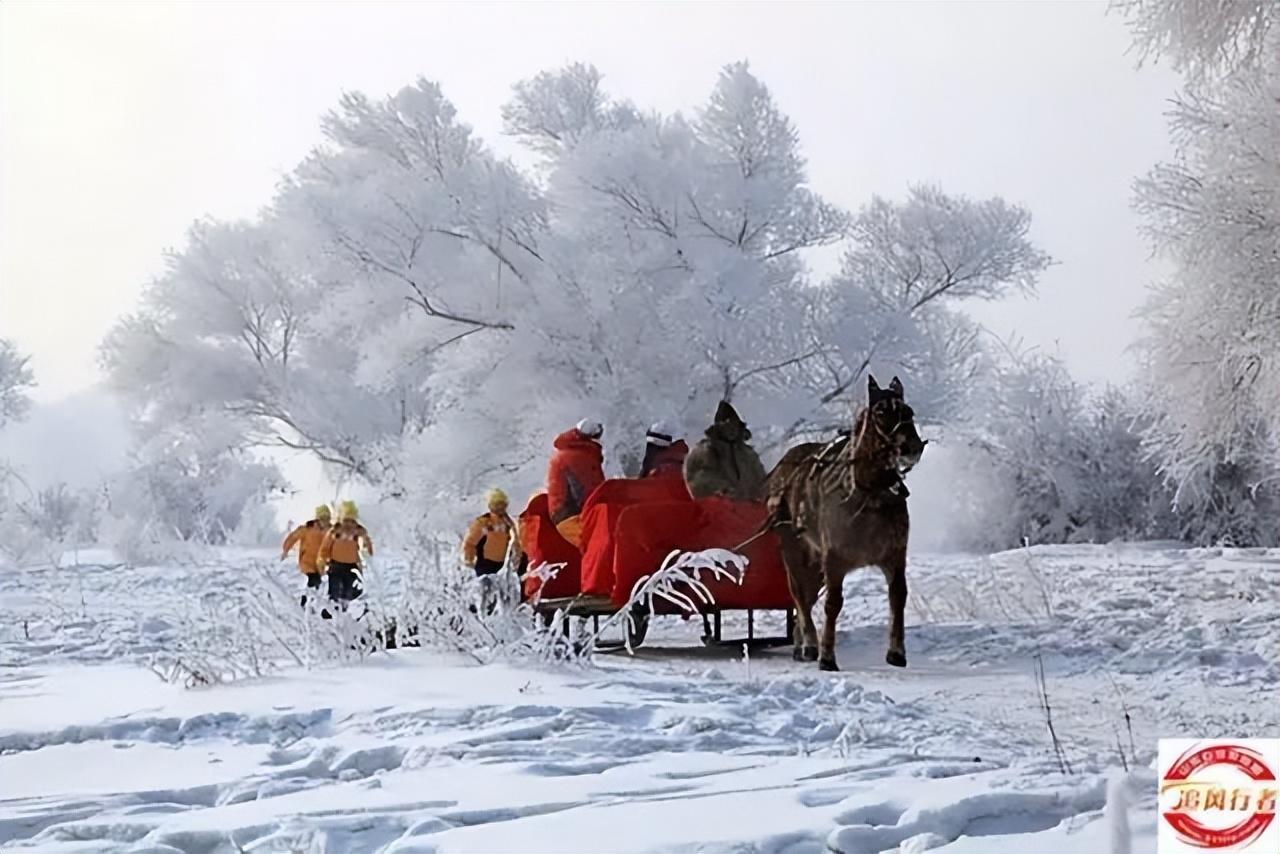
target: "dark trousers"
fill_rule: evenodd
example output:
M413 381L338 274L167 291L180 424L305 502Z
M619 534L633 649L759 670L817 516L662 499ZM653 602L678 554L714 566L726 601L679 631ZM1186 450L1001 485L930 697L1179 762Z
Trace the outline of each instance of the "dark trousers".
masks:
M477 557L474 570L477 577L495 574L503 568L504 563L500 561L495 561L487 559L481 555Z
M319 573L307 573L306 576L308 590L321 588L323 576ZM304 608L308 600L308 594L304 592L301 598L301 604Z
M356 573L357 565L334 562L330 562L328 566L328 575L329 583L328 592L330 600L339 601L349 601L358 597L361 593Z

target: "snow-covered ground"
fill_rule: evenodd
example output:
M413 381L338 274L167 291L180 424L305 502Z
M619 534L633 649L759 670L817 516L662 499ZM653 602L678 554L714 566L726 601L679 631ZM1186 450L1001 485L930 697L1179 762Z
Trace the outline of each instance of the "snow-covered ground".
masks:
M660 618L638 655L598 654L591 665L476 664L466 657L424 649L378 654L362 664L287 670L266 678L192 691L164 683L143 664L169 641L181 606L234 582L251 555L226 555L218 565L131 569L91 566L16 571L0 576L0 846L57 851L596 852L603 851L878 852L1106 852L1119 820L1106 816L1108 783L1130 764L1133 807L1126 812L1134 852L1155 852L1153 749L1158 736L1280 735L1280 552L1197 550L1152 546L1038 548L986 558L916 556L910 570L909 668L884 666L886 602L878 573L850 577L836 675L791 662L788 650L703 649L696 624ZM1066 766L1055 754L1034 674L1037 657L1044 662L1052 719Z

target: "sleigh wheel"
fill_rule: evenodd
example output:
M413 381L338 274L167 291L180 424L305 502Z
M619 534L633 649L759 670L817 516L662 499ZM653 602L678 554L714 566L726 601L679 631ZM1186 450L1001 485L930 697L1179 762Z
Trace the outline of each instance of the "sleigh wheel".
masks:
M623 628L628 646L632 649L640 647L645 640L649 626L650 616L649 609L638 604L632 606L624 623Z

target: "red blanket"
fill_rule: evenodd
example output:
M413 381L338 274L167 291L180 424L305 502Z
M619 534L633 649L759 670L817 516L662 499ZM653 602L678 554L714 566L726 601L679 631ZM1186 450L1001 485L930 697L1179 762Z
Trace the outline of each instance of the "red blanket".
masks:
M527 599L566 597L578 595L581 584L581 553L559 533L549 516L547 494L541 493L534 497L519 518L519 530L523 547L529 559L528 570L523 583L524 592ZM553 578L545 580L534 571L543 565L566 564L557 570Z
M612 596L614 588L614 567L616 544L617 519L625 509L645 503L662 502L691 503L683 478L661 476L642 479L615 479L606 481L592 493L584 506L583 514L582 592L589 595Z

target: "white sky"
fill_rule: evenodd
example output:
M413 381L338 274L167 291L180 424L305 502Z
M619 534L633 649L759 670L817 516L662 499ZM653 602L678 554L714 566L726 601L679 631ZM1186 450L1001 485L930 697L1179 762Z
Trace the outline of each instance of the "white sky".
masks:
M582 3L555 5L360 3L6 3L0 5L0 331L32 355L43 400L57 399L96 381L96 345L115 318L132 307L141 286L161 269L161 250L178 244L194 218L249 216L269 199L275 184L318 140L318 118L348 88L383 96L421 76L440 81L464 118L502 152L515 151L499 134L499 108L514 81L574 59L597 64L610 92L665 111L701 104L722 64L746 57L799 127L815 189L852 210L874 193L900 196L909 182L937 181L950 192L1004 196L1032 208L1035 238L1061 262L1044 279L1040 300L985 306L979 315L1002 335L1016 329L1029 342L1057 348L1083 379L1122 377L1129 369L1123 350L1135 333L1129 315L1156 274L1129 207L1131 181L1169 151L1162 112L1178 81L1166 68L1135 70L1123 24L1100 3Z

